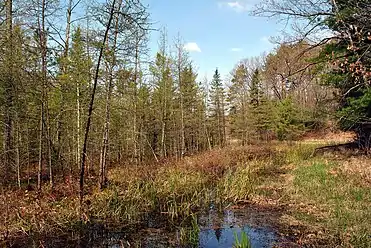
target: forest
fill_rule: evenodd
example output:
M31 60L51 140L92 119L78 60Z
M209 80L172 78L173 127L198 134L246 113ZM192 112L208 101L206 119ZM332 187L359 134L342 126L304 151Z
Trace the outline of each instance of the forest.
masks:
M266 53L236 61L229 75L222 75L216 64L212 79L200 75L180 33L175 37L170 37L166 28L158 27L152 18L150 6L140 0L111 0L99 1L77 0L0 0L0 141L0 246L5 247L65 247L68 239L68 247L232 247L269 247L371 247L371 172L369 152L371 144L371 3L367 0L272 0L259 2L249 14L259 18L274 18L291 26L290 32L275 40L276 48ZM233 223L234 228L222 227L220 217L213 219L217 228L205 228L203 217L211 212L216 215L230 211L236 215L250 213L260 218L264 224L249 223L246 217ZM245 228L248 224L252 228L263 227L274 234L274 238L263 232L261 244ZM205 230L214 232L219 246L202 243ZM161 34L154 57L148 45L153 32ZM229 233L233 243L221 245L220 236ZM158 238L152 243L146 239L153 236ZM162 246L150 246L164 241L168 242ZM119 237L110 235L119 230Z

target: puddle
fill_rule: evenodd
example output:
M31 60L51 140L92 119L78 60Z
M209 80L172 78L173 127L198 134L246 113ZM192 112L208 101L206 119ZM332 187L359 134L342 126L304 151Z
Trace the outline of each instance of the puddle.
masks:
M231 248L235 243L235 232L240 238L241 232L245 232L247 235L253 248L268 248L273 247L278 241L277 235L273 229L263 223L259 218L263 219L264 213L256 212L248 209L242 210L227 210L221 213L212 209L205 213L200 215L197 221L200 230L196 239L197 244L189 245L180 245L179 232L180 228L176 227L174 231L169 230L166 224L156 223L156 225L149 225L145 228L135 233L129 233L128 230L119 230L115 232L105 230L102 228L97 228L84 232L84 235L78 234L72 235L72 234L57 238L41 239L33 239L31 238L11 247L49 247L53 248L64 247L107 247L111 248L132 247L163 248L161 247L181 247L220 248ZM152 221L147 222L152 224Z
M199 242L199 247L208 248L218 247L223 248L232 247L235 243L235 239L234 237L235 233L240 237L242 231L248 235L250 242L251 246L255 248L268 248L273 247L276 241L275 234L264 229L254 229L247 226L242 228L237 227L229 228L224 228L213 230L205 230L200 233Z
M237 214L231 210L225 210L222 214L211 210L208 214L200 217L199 220L200 227L199 242L199 247L207 248L218 247L222 248L231 247L235 244L235 233L239 238L242 232L246 233L249 239L251 246L255 248L266 248L273 247L276 243L278 239L276 233L268 227L257 227L248 225L247 221L252 217L247 213L245 214L239 210ZM244 216L244 220L240 218Z

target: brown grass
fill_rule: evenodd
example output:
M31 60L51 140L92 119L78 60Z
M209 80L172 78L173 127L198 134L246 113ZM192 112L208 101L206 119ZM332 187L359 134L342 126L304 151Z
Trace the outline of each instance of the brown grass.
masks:
M212 201L234 208L243 208L245 204L253 205L256 209L261 209L269 222L284 235L289 235L297 243L304 245L314 244L318 246L325 246L327 240L330 245L367 247L370 243L366 236L371 229L370 223L371 195L367 192L370 188L371 160L366 157L338 157L325 156L313 157L314 149L324 143L282 143L272 142L240 147L232 146L205 152L179 161L169 160L154 164L137 166L121 165L110 169L108 174L109 182L108 188L99 192L94 176L87 179L87 208L85 220L112 223L113 226L134 225L140 226L144 216L150 213L160 215L175 226L179 225L182 220L191 218ZM41 193L24 189L9 189L1 194L0 209L0 232L3 237L7 235L12 237L23 236L33 233L40 233L44 235L67 232L79 226L77 184L69 181L57 183L54 192L45 187Z

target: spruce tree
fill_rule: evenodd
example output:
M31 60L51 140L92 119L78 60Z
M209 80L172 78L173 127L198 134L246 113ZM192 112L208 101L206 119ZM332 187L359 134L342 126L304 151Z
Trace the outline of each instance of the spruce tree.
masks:
M211 82L210 95L210 115L212 131L212 135L213 145L225 146L226 141L226 128L225 105L225 93L220 74L217 68L216 69Z
M246 66L242 63L237 66L233 74L231 82L232 84L229 89L228 100L230 106L229 117L231 129L231 136L240 140L242 144L246 144L248 139L248 131L250 127L249 124L248 108L249 104L249 92L248 87L249 79L248 70Z
M150 69L152 76L152 82L153 92L152 101L153 107L154 131L158 134L159 138L157 144L153 145L158 148L160 154L164 157L168 156L169 151L169 147L171 143L171 136L169 136L169 131L171 128L171 122L173 117L174 105L173 99L174 101L175 88L170 66L171 60L163 53L157 53L156 58L154 65L150 67Z
M262 83L261 74L259 69L255 69L253 73L250 85L249 92L250 99L249 106L249 113L251 128L255 134L255 138L268 140L268 133L272 126L274 116L272 114L272 105L264 95L262 89Z

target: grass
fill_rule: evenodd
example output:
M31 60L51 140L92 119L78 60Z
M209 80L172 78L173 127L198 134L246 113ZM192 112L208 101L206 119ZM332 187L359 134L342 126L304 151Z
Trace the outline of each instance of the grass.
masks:
M256 177L253 172L253 168L256 166L256 161L249 161L251 162L240 163L234 168L230 168L226 171L224 176L218 181L217 186L217 198L222 204L230 202L234 203L240 201L248 200L250 196L254 193L254 189Z
M294 172L295 177L293 183L294 197L296 201L314 205L326 211L326 221L323 226L327 229L332 230L333 234L341 240L341 245L347 246L364 247L371 247L371 221L371 188L365 187L359 183L356 177L342 174L338 168L342 166L337 162L330 162L323 160L313 162L306 166L300 165Z
M85 199L86 205L86 222L104 222L106 226L139 226L145 217L150 214L160 216L171 226L180 227L180 238L183 243L196 244L199 230L195 216L212 202L224 207L238 203L253 204L263 207L267 204L275 204L278 209L290 208L282 211L281 218L274 220L282 230L296 229L299 223L307 231L297 240L303 244L320 244L316 241L326 239L330 245L349 247L371 247L371 187L367 180L369 174L350 172L349 163L346 158L332 157L313 157L314 149L322 144L304 144L273 143L260 146L232 147L206 152L178 162L168 162L160 165L146 166L117 166L109 171L109 186L103 191L97 190L94 179L88 180L88 193ZM57 188L52 192L46 188L39 196L35 191L9 190L1 195L4 201L0 201L0 233L14 237L38 233L45 235L65 232L76 229L79 225L77 185L57 184ZM358 160L363 160L364 167L369 166L366 158L352 158L351 163L363 164ZM318 230L314 237L308 238L313 230Z
M328 156L313 156L314 150L319 145L302 143L293 146L282 144L275 148L282 154L275 158L276 161L261 168L261 183L256 191L258 196L268 199L274 199L273 204L280 206L291 206L279 221L279 225L288 229L300 225L304 232L300 238L301 245L312 244L323 247L339 246L344 247L371 247L371 185L365 181L361 175L366 173L350 173L343 168L348 164L349 158L340 155ZM364 170L371 171L370 159L363 157L352 157L351 160L359 164L364 164Z
M238 235L235 231L234 234L234 248L250 248L252 247L249 239L247 234L243 231L242 230L239 238Z
M198 247L200 229L197 222L197 217L194 215L192 215L191 224L190 223L189 227L181 227L179 231L180 241L181 244L188 247Z

